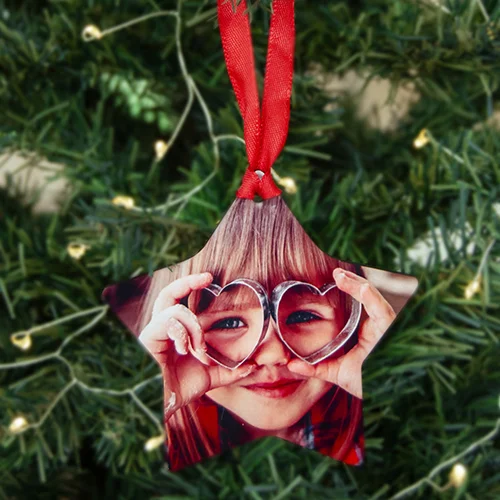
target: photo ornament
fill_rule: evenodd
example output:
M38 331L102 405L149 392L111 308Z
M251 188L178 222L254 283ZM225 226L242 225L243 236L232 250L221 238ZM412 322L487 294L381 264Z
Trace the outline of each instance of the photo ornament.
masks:
M235 200L202 250L185 262L105 288L103 297L123 324L129 329L158 364L163 375L165 442L165 458L171 470L175 471L261 437L275 436L351 465L361 465L364 459L362 396L362 364L416 290L418 283L414 277L341 261L324 253L308 236L281 196L258 202L240 197Z

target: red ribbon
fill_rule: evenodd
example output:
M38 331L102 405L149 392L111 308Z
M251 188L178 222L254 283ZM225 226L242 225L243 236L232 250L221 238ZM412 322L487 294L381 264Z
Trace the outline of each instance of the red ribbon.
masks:
M238 0L218 0L218 19L224 55L228 72L244 122L244 136L249 164L240 187L236 195L239 198L253 199L256 193L264 200L281 195L281 191L274 182L271 172L271 167L285 145L288 132L293 74L295 36L294 13L294 0L274 0L272 4L273 13L271 17L264 85L262 111L260 107L250 26L247 10L246 0L239 0L238 6L234 5Z

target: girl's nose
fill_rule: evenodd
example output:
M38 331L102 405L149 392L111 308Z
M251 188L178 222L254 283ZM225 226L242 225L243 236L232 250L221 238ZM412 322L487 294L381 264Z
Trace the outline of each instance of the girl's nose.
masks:
M272 319L269 323L266 334L262 342L254 353L253 359L257 365L286 365L290 359L290 354L291 354L281 340L276 329L276 325Z

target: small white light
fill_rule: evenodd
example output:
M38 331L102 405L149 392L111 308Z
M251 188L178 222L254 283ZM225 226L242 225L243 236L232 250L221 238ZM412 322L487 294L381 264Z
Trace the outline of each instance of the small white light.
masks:
M76 260L80 260L85 254L86 252L90 247L87 245L79 243L70 243L67 247L67 251L70 256L71 257Z
M416 149L420 149L426 146L430 141L430 137L428 132L427 129L422 129L418 135L413 141L413 145Z
M26 351L30 349L32 345L32 339L30 333L25 333L27 334L20 334L22 335L15 334L11 335L11 341L13 345L24 351Z
M463 485L467 478L468 472L466 467L460 463L456 463L453 467L450 473L449 478L450 482L455 488L459 488Z
M19 416L15 418L14 418L10 424L9 427L9 431L13 433L20 433L24 431L28 426L28 424L27 419L23 416Z
M279 180L279 184L283 187L286 192L290 194L295 194L297 191L297 187L296 183L294 179L290 177L284 177Z
M144 447L145 451L150 452L157 448L163 444L165 440L165 436L164 435L161 435L150 438L145 444Z
M464 294L466 299L471 299L475 294L479 292L481 287L480 280L479 278L474 278L474 280L469 283L465 290Z
M94 25L88 25L83 29L82 34L82 38L85 42L89 42L94 40L98 40L102 38L102 33L98 27Z
M112 203L113 205L124 208L129 210L135 207L135 199L129 196L119 195L113 198Z
M155 148L156 159L157 161L161 161L165 155L168 150L168 145L165 141L161 140L159 140L155 142L154 150Z

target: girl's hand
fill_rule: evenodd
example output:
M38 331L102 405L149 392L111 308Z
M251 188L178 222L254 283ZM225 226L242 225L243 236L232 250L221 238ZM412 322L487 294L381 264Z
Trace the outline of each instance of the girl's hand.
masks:
M197 399L210 390L230 384L249 375L255 369L253 365L242 367L232 371L215 364L206 354L206 346L201 327L195 314L178 301L193 291L201 289L209 285L214 280L210 272L190 275L175 280L163 289L158 296L153 307L152 319L139 336L139 340L160 365L164 379L165 420L169 418L177 409Z
M346 390L358 398L362 398L362 383L361 370L363 362L395 319L396 315L394 310L377 289L364 278L344 269L338 268L332 273L338 288L347 293L363 305L367 316L360 326L357 344L346 354L336 359L327 359L315 365L310 365L299 359L292 360L287 364L290 371L306 376L322 379L339 386Z

